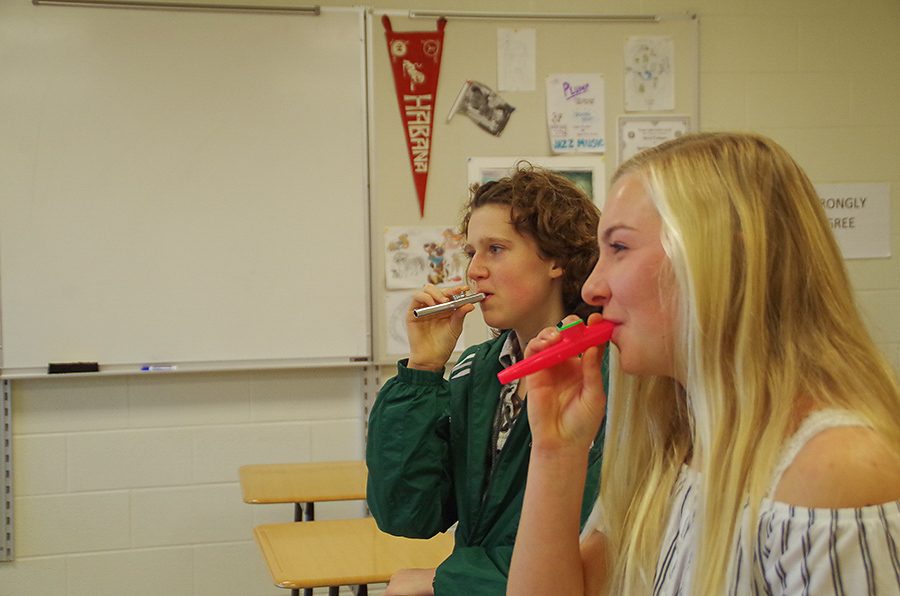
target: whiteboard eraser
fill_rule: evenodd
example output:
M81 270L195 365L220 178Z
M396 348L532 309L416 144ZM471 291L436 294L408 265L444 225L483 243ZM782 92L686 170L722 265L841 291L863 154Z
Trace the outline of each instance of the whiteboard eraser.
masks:
M97 362L71 362L67 363L48 363L48 374L84 373L91 372L99 372L99 366Z

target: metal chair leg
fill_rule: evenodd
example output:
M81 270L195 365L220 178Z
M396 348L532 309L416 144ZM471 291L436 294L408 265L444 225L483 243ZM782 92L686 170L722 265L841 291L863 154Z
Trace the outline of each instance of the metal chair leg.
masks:
M306 511L304 516L304 509L302 503L296 502L298 503L294 503L294 522L310 521L314 519L313 503L306 503ZM304 588L303 592L305 596L313 596L313 588ZM291 589L291 596L299 596L299 589Z

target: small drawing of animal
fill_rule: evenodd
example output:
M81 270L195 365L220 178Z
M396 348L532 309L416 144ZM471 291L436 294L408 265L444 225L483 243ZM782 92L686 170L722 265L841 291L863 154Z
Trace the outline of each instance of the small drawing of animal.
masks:
M407 233L402 233L396 241L389 242L388 247L388 251L394 251L409 248L409 239Z
M404 59L402 66L406 77L410 79L410 91L414 91L416 85L424 83L426 78L424 73L420 70L421 64L415 63L409 60Z

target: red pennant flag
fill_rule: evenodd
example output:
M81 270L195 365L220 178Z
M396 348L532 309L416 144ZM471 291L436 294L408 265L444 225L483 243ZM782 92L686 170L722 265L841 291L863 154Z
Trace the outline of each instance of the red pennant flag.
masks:
M420 216L424 216L425 196L429 169L436 93L440 68L446 19L440 18L437 22L437 32L393 32L388 15L383 15L382 20L385 29L388 51L391 62L399 108L405 131L411 168L418 196Z

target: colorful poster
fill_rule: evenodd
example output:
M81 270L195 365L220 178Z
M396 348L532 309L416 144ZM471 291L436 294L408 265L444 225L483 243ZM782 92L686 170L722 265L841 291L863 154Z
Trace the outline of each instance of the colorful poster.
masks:
M442 18L437 21L437 32L396 32L392 30L390 20L386 14L381 18L385 29L388 51L392 67L398 104L406 138L411 169L418 197L420 216L424 216L425 200L433 134L433 118L443 45L444 32L446 20Z
M464 237L452 227L436 227L386 227L384 236L386 289L400 289L419 288L428 283L440 286L453 286L465 284L468 259L464 252Z
M602 74L555 74L547 77L546 82L548 128L552 153L604 153L606 148L605 137L605 125L604 80Z
M604 155L568 154L570 155L542 156L487 157L471 157L467 158L468 184L481 184L510 175L520 161L536 167L541 167L566 177L588 195L600 208L604 206L606 185Z

